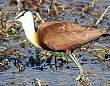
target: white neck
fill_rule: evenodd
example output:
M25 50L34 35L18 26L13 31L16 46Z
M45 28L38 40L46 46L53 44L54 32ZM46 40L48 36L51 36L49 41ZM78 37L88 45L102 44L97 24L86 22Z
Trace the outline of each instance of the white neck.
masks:
M26 36L30 42L34 44L35 46L40 47L38 37L35 35L37 35L37 31L36 33L35 31L34 27L35 29L34 25L34 21L32 13L29 11L25 13L24 16L22 16L18 19L16 20L19 21L22 23L22 26L25 32ZM21 14L23 13L19 14L20 15L23 15Z
M24 29L26 36L30 42L32 42L34 45L33 40L35 34L35 30L34 27L35 29L34 25L34 21L33 16L31 12L27 12L24 16L19 19L21 21L23 29Z
M29 42L35 33L34 26L34 22L35 21L31 20L26 19L28 20L24 22L23 21L22 26L25 32L26 36L29 40Z

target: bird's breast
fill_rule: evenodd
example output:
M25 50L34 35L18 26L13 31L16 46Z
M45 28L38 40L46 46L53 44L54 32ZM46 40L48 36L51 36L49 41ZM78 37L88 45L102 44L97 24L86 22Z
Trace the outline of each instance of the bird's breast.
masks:
M39 36L38 32L34 32L30 34L27 34L26 32L26 36L30 42L36 46L36 47L41 48L39 40Z

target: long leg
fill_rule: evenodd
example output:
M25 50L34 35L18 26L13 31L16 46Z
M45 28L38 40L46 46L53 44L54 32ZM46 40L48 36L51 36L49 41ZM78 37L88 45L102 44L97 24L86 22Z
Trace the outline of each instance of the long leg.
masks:
M79 69L80 73L78 77L77 76L76 80L79 80L84 76L83 69L81 66L81 65L78 61L74 54L73 54L69 51L67 51L67 53L70 57L75 63Z
M74 54L70 53L72 54L69 55L71 58L75 63L79 69L80 72L78 78L77 76L76 80L79 80L84 76L83 69L81 65L78 61Z

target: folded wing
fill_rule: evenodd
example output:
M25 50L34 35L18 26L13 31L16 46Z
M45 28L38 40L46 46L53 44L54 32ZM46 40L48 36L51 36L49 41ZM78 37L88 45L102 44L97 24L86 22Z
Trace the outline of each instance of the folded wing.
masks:
M77 25L72 24L67 22L55 22L51 23L47 23L47 24L46 26L46 22L44 26L42 24L42 29L40 29L40 34L41 44L45 47L49 48L53 50L65 50L73 46L80 45L88 42L98 37L104 33L106 32L101 30L95 29L89 29L81 27Z

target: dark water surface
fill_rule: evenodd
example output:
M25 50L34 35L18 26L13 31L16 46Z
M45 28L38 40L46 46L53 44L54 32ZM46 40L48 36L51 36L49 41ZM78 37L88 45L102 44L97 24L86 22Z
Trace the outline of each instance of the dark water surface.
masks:
M16 41L15 42L16 36L10 35L7 40L7 38L6 35L1 37L0 46L0 51L4 50L9 46L11 51L11 49L16 49L21 55L24 59L23 58L22 63L26 65L26 67L26 68L23 72L19 72L19 69L13 63L12 59L8 66L11 67L3 71L0 71L0 86L4 85L5 86L35 86L35 84L34 79L37 78L40 80L41 80L41 84L44 86L48 85L49 86L71 86L74 84L75 80L79 73L79 71L75 64L73 63L68 64L64 64L63 67L59 68L56 70L55 66L53 65L52 67L48 66L45 66L43 70L37 70L37 68L36 66L30 67L30 64L29 67L25 64L27 64L29 59L31 55L31 57L35 57L36 56L35 49L36 51L36 47L32 45L30 45L24 48L20 45L20 43L24 42L24 45L28 44L28 42L26 38L23 30L21 29L16 35L18 35L18 33L21 35L21 38ZM103 61L101 62L97 60L97 56L95 56L90 54L86 51L80 51L76 50L75 52L80 54L81 56L82 57L78 57L78 59L82 65L83 68L85 72L88 76L90 81L93 86L110 86L110 62L108 61ZM65 21L75 22L75 18L79 23L79 25L84 26L88 26L94 23L95 20L99 18L100 14L110 5L110 0L99 0L95 3L95 7L92 13L90 14L83 14L83 16L79 13L81 12L73 9L76 9L76 6L70 4L72 0L61 0L63 4L66 4L67 8L66 8L64 13L61 15L59 16L63 19L60 21ZM94 54L96 52L95 49L101 49L103 45L104 49L105 48L107 47L110 48L110 37L108 37L104 40L98 40L92 43L94 44L90 45L91 48L88 49L92 50ZM110 29L110 8L101 23L97 25L98 28L103 29ZM81 6L91 2L93 1L91 0L73 0L73 1L79 8L83 8L83 6ZM9 4L5 2L8 0L4 0L5 3L3 4L2 2L2 7L8 7L9 5ZM9 58L14 58L15 56L14 52L12 52L10 56L9 54ZM88 58L87 59L86 61L81 60L84 58ZM54 60L53 59L53 64L54 64ZM6 40L4 39L5 37L6 39ZM92 47L96 46L95 47L95 48ZM8 57L8 55L5 56ZM6 41L1 41L4 40ZM1 3L0 5L1 7Z

